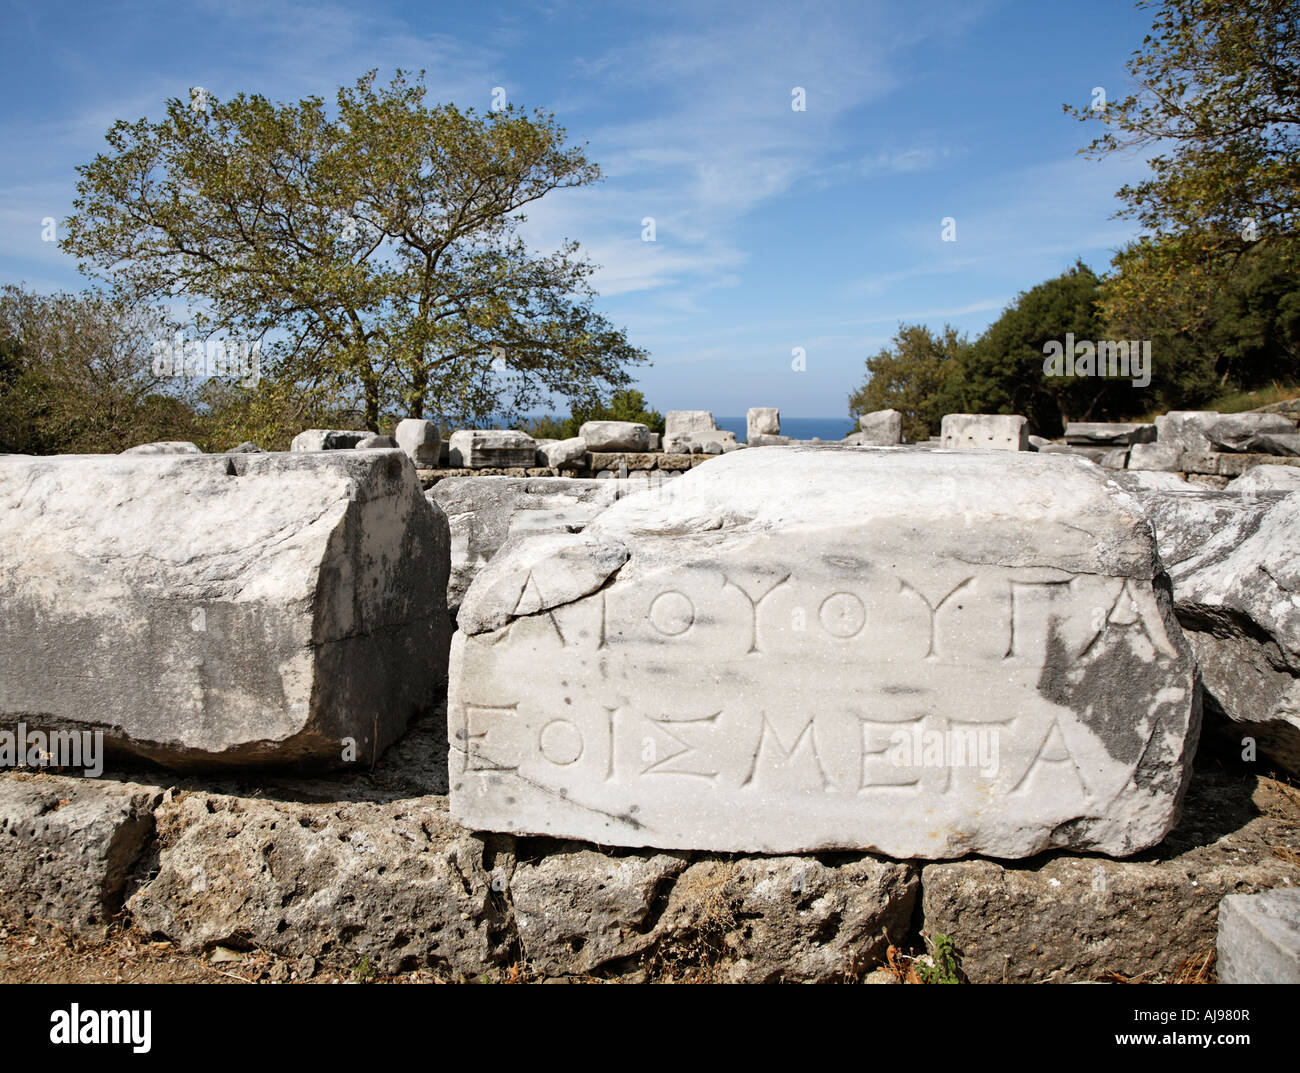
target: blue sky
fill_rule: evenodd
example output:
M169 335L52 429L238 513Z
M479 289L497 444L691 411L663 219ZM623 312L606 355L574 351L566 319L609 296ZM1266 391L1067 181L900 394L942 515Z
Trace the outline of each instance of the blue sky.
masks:
M79 165L97 154L114 119L160 118L165 100L199 85L223 99L243 90L286 101L333 92L373 67L386 82L395 67L425 71L431 98L487 110L499 85L514 104L551 110L606 174L594 188L558 192L532 208L523 234L541 250L572 237L597 264L598 308L650 353L654 365L638 370L639 385L657 409L704 408L722 416L769 404L792 416L840 416L865 364L904 321L946 322L977 335L1018 292L1067 269L1079 257L1099 272L1137 229L1113 216L1116 189L1146 171L1135 155L1091 162L1075 152L1094 132L1061 112L1064 102L1086 107L1098 85L1114 100L1129 90L1124 63L1150 27L1150 15L1123 0L1064 3L1029 0L688 3L429 3L301 4L223 0L219 3L0 3L0 147L0 280L48 291L86 286L72 259L41 238L43 218L69 214ZM642 219L655 217L655 242L642 242ZM943 218L954 218L956 241L941 240ZM806 110L791 109L794 87L805 90ZM791 369L796 346L807 355L803 372Z

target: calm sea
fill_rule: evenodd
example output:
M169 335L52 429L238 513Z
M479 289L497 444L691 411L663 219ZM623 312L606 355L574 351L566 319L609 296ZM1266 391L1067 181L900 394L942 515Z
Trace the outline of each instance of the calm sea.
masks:
M856 423L847 417L839 418L816 418L788 417L782 414L780 422L781 434L797 439L810 439L817 438L830 441L839 441L857 428ZM716 427L736 433L738 440L745 441L747 435L746 418L742 416L737 417L715 416Z
M808 440L816 438L829 441L838 441L857 429L856 422L848 418L789 417L782 415L780 423L781 434L792 438ZM715 423L718 428L734 432L740 442L744 442L747 437L746 416L715 416ZM482 425L481 427L517 428L519 424L498 423ZM530 420L542 415L529 415Z

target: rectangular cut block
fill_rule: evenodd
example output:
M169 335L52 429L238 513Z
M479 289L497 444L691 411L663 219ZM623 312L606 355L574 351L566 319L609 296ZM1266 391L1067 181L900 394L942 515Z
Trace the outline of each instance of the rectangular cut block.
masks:
M665 415L665 438L697 432L712 432L715 427L715 420L713 414L709 411L697 410L682 410L678 411L668 411Z
M335 451L228 455L0 457L0 695L0 729L22 721L30 731L102 731L109 749L177 767L369 763L404 730L410 716L433 705L449 642L445 598L448 538L445 516L426 501L409 458L397 451Z
M902 443L902 413L893 409L874 412L861 416L859 422L861 434L857 441L862 445L869 446L890 446Z
M974 448L1009 451L1029 451L1027 418L1017 415L962 414L948 414L943 417L941 427L941 444L947 448Z
M779 409L772 407L751 407L747 413L747 442L754 443L755 437L780 435L780 420Z
M902 857L1026 856L1054 847L1127 855L1159 842L1174 823L1200 721L1190 654L1174 619L1150 531L1137 503L1094 466L1078 458L965 451L773 447L728 454L648 495L628 497L604 512L580 535L540 537L500 554L482 570L465 597L452 650L449 718L453 815L470 828L582 838L601 844L774 853L856 848Z
M1180 471L1183 452L1177 447L1168 443L1144 443L1136 443L1130 450L1129 455L1128 469L1148 471L1175 472Z
M518 430L461 430L452 434L449 441L449 467L469 469L527 467L535 466L536 459L536 443L530 436Z
M650 429L642 423L600 420L584 422L580 428L579 435L589 452L646 452L650 450Z
M1079 422L1068 422L1064 431L1067 444L1085 446L1125 446L1142 443L1153 443L1156 438L1156 426L1152 424L1137 423Z

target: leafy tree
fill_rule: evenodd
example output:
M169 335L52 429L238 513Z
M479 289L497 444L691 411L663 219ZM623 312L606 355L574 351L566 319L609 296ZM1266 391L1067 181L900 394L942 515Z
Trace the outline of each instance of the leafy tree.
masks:
M1242 252L1235 268L1210 287L1207 273L1175 264L1171 251L1148 239L1133 243L1115 255L1113 273L1102 283L1101 304L1112 334L1152 340L1157 400L1162 408L1184 408L1202 405L1229 383L1246 390L1273 381L1294 381L1300 370L1300 241L1263 242Z
M1100 109L1065 109L1084 120L1102 121L1108 129L1082 151L1095 155L1156 145L1162 151L1150 159L1153 176L1118 191L1124 205L1119 215L1134 217L1154 236L1212 237L1226 249L1242 249L1251 243L1247 221L1253 221L1261 235L1300 237L1300 10L1293 0L1163 0L1158 4L1143 0L1138 7L1156 7L1153 28L1128 63L1138 91Z
M372 430L385 411L473 420L522 411L551 393L587 407L630 382L626 367L646 358L592 308L591 266L570 242L547 256L531 256L516 232L522 209L554 190L584 186L600 174L547 113L528 115L513 107L481 117L450 104L427 107L422 75L412 84L400 70L388 88L375 89L373 71L337 93L337 115L328 115L320 97L276 105L257 95L169 101L162 121L116 122L106 135L111 150L84 166L63 245L136 301L185 295L205 304L194 323L199 337L220 329L234 337L264 340L265 375L282 384L297 384L339 406L358 405Z
M1300 9L1293 0L1164 0L1138 6L1155 8L1153 28L1128 63L1136 91L1100 109L1065 109L1082 120L1104 123L1106 130L1081 151L1093 156L1154 147L1150 177L1117 191L1123 204L1117 215L1136 219L1148 233L1117 258L1118 274L1108 282L1101 300L1107 320L1119 324L1153 320L1192 338L1207 331L1209 308L1246 251L1257 245L1293 245L1300 236ZM1191 351L1183 339L1173 349Z
M984 332L964 358L959 395L967 412L1024 413L1033 428L1042 435L1059 436L1068 420L1086 420L1134 412L1142 406L1140 398L1133 396L1132 377L1050 376L1044 373L1044 346L1052 340L1064 343L1069 332L1078 340L1094 342L1106 338L1103 320L1097 308L1099 278L1085 265L1078 261L1070 270L1023 293Z
M650 409L641 391L636 389L627 389L613 395L608 403L578 408L567 418L561 420L549 415L538 419L527 426L527 430L537 438L562 439L576 437L583 423L594 420L607 420L633 422L644 424L653 432L664 433L664 416L657 411Z
M903 436L913 443L938 434L944 413L950 412L963 357L972 344L948 324L941 333L932 334L925 325L901 325L889 345L867 360L868 380L849 396L850 415L855 418L882 409L897 409L903 414Z
M155 439L195 439L201 423L191 404L192 383L154 373L154 344L167 339L169 326L162 314L97 292L41 296L12 285L0 289L0 451L27 453L83 453L114 452Z

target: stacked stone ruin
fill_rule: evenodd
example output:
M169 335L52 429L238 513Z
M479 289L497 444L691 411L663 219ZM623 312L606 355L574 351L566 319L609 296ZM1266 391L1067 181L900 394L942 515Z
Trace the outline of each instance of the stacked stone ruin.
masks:
M148 444L120 456L1 457L0 723L53 735L102 734L117 776L101 781L41 773L32 753L0 780L0 919L51 920L73 933L102 935L114 913L197 952L235 933L287 956L366 955L387 972L414 962L470 972L516 955L498 940L503 890L516 943L540 974L623 972L690 939L701 926L692 890L717 887L756 923L731 939L730 979L831 979L864 974L912 930L916 913L963 945L971 978L1008 978L996 943L1026 898L1042 926L1017 947L1013 979L1071 978L1159 963L1204 944L1219 898L1300 885L1300 869L1283 857L1219 866L1189 893L1171 839L1217 784L1191 771L1203 724L1290 774L1300 773L1300 410L1256 414L1169 413L1152 424L1070 423L1062 444L1031 437L1023 416L948 414L938 439L907 445L898 411L869 413L842 443L805 443L782 436L776 408L751 408L743 445L706 411L670 411L661 443L642 423L590 421L573 440L539 441L517 430L457 430L444 443L433 421L405 419L390 439L352 430L307 429L280 455L247 444L220 456L183 444ZM1043 884L1097 886L1097 875L1180 922L1154 939L1098 900L1092 926L1111 929L1111 963L1069 945ZM1299 947L1292 902L1234 908L1226 978L1251 978L1250 944L1266 934L1283 966ZM287 780L308 772L341 782L336 804L254 803L216 779L254 770ZM190 874L212 853L226 880L196 888ZM321 855L314 892L289 862ZM374 906L387 923L367 935L355 906ZM270 852L291 872L277 877L255 865ZM798 909L811 883L826 914ZM548 838L528 860L512 847ZM186 778L189 798L163 791Z

